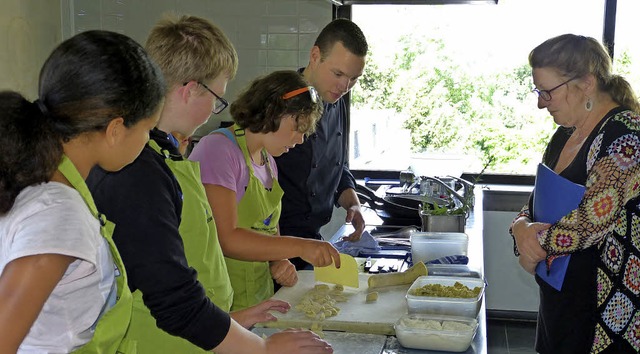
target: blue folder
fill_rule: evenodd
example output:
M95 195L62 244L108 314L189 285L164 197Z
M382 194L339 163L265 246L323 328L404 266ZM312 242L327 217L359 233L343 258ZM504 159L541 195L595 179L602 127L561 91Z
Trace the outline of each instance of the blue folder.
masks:
M577 208L584 195L585 187L581 185L574 183L559 175L543 164L539 164L536 175L533 205L534 205L534 221L548 223L552 224L558 222L561 218ZM541 261L536 268L536 274L557 290L561 290L566 272L570 259L571 255L555 258L548 272L545 261Z

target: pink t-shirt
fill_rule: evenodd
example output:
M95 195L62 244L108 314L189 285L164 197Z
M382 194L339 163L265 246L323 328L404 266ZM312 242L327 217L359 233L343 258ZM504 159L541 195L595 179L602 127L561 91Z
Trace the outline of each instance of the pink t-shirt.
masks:
M222 186L235 192L238 203L244 195L249 179L249 172L244 157L240 148L236 143L221 133L212 133L200 139L189 156L189 159L200 163L202 183ZM273 180L269 171L265 165L261 166L252 161L255 176L257 177L266 188L271 188L273 184ZM275 176L277 177L277 168L273 157L269 155L270 166L273 170Z

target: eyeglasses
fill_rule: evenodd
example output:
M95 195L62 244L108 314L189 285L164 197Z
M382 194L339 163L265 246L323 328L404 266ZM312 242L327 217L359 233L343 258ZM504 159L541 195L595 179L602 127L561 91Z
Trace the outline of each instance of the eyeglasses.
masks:
M316 89L312 86L305 86L307 87L300 88L289 92L284 94L282 97L282 99L286 100L301 94L308 91L310 95L311 99L313 103L317 103L320 102L320 97Z
M577 77L574 77L548 90L540 90L536 88L533 89L532 92L536 93L539 97L546 101L550 101L552 99L551 92L557 89L573 80L577 79Z
M199 81L195 81L202 86L208 91L216 98L212 111L213 114L218 114L228 107L229 104L227 100L222 97L219 96L213 91L205 84ZM187 82L183 83L183 87L189 83Z

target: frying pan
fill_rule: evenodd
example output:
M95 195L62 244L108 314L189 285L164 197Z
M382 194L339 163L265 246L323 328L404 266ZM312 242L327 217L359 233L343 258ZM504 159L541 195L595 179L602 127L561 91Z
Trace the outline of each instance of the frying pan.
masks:
M375 194L375 192L368 187L356 184L356 192L360 200L360 204L365 204L375 211L380 218L387 222L393 221L394 224L403 225L421 225L421 220L419 214L419 209L421 202L415 199L398 196L387 196L382 198Z

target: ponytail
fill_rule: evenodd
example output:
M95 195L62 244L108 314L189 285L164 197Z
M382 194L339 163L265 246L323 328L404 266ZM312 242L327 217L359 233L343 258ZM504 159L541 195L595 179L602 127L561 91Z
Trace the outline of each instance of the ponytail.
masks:
M60 162L63 151L60 139L52 130L42 110L36 102L32 103L16 92L5 91L0 93L0 145L3 151L0 155L0 215L6 214L12 207L19 193L28 186L49 181Z
M605 84L604 90L608 92L614 101L620 105L628 108L632 110L637 113L640 113L640 104L631 86L627 80L622 77L618 75L612 75L609 80Z
M12 207L17 196L25 187L49 181L61 161L63 150L63 144L85 133L103 131L112 119L122 116L125 127L131 127L156 112L165 95L166 87L161 71L150 59L142 47L132 39L119 33L95 30L82 32L66 40L53 50L40 71L38 95L39 99L31 103L18 93L9 91L0 92L0 145L2 149L0 156L0 215L6 214Z

